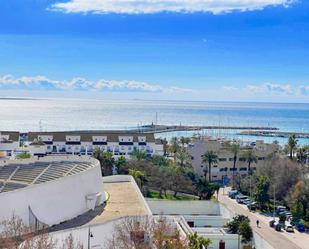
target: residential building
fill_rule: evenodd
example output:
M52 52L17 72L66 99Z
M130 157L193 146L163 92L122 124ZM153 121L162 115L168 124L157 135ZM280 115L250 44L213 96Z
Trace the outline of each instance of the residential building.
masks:
M28 132L29 151L34 155L42 156L48 154L64 154L87 155L92 155L94 151L98 148L104 151L111 152L115 158L122 156L129 158L131 153L136 150L143 151L149 156L156 155L163 155L163 144L156 141L153 133L134 133L119 131L101 131L103 132L82 131L78 132L72 131L66 132Z
M1 154L10 157L13 153L15 151L20 147L20 136L19 132L11 131L0 131L0 150Z
M248 173L248 163L243 153L247 150L252 149L256 157L257 161L256 163L251 163L251 169L256 170L260 165L264 164L265 160L272 154L278 152L279 148L278 144L267 144L262 140L258 140L255 142L245 142L233 141L221 139L213 139L209 137L204 137L197 139L193 140L191 144L188 145L187 150L192 160L192 164L195 172L200 176L204 176L206 170L208 170L208 164L203 162L202 156L208 151L213 151L217 156L216 162L212 164L211 174L213 181L222 181L225 176L231 178L233 174L234 154L228 149L230 144L234 143L238 143L240 146L240 150L238 154L236 164L235 171L235 175L241 177L245 177Z

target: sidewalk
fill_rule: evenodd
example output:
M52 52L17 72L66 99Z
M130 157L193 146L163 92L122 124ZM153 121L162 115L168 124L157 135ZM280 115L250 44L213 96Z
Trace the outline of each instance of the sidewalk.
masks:
M249 217L251 222L251 225L254 231L270 244L273 248L278 249L309 249L309 236L306 234L302 234L297 232L293 233L280 232L276 232L273 228L269 227L268 218L257 213L250 212L247 208L243 205L238 204L235 200L230 199L227 195L223 195L223 189L220 189L219 198L219 202L229 209L232 213L245 215ZM256 220L260 221L259 229L256 225ZM227 190L225 190L225 194L227 194Z

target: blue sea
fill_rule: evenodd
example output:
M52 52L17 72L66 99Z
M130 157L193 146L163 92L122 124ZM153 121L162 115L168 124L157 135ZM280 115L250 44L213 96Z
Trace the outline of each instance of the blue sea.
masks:
M154 123L162 124L203 125L250 126L266 126L277 127L282 131L309 132L309 104L255 103L217 102L193 102L173 101L115 100L58 99L0 99L0 130L39 131L85 130L118 129L128 129L135 128L142 125ZM242 136L237 135L238 131L228 130L213 130L209 131L203 130L200 134L224 137L237 137L244 140L252 140L261 139L261 137ZM175 132L177 133L159 134L158 136L164 137L179 136L190 136L195 132ZM270 142L276 139L283 143L287 142L285 138L262 138L266 141ZM309 144L309 139L299 139L299 144Z

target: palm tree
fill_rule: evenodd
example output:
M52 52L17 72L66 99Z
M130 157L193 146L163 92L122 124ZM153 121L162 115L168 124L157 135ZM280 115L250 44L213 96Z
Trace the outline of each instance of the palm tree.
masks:
M146 172L142 171L132 168L133 169L129 169L129 175L133 176L133 177L137 183L141 191L143 190L143 186L146 181L145 173Z
M238 156L238 154L240 150L240 145L238 144L231 144L228 148L228 149L233 155L233 166L232 183L233 188L235 184L235 176L236 164Z
M183 149L179 150L176 154L176 158L177 162L182 169L187 166L189 165L190 157L186 150L182 148Z
M212 164L217 162L217 160L218 156L212 151L208 151L203 155L202 156L202 162L204 163L208 163L208 168L209 182L211 182L211 170ZM204 173L205 171L205 181L206 179L207 172L205 169Z
M176 154L179 150L180 146L179 147L179 142L177 137L173 137L170 142L169 149L172 154L173 154L174 158L174 162L176 162Z
M295 134L291 135L290 134L288 141L289 156L291 160L293 159L293 155L295 150L297 146L298 140L296 138Z
M111 152L105 152L102 150L98 148L94 151L93 157L99 160L101 167L102 175L106 176L107 175L112 175L114 166L115 166L115 161Z
M180 138L180 142L182 146L183 149L186 143L187 145L190 141L190 138L184 137L183 136Z
M309 150L309 146L302 146L304 147L300 147L297 151L297 159L299 163L303 166L306 162L308 157Z
M189 249L207 249L208 247L212 242L210 239L200 236L198 236L196 232L194 234L190 234L188 237L189 241Z
M251 170L251 164L253 163L257 163L257 158L253 150L251 149L245 151L243 156L244 156L245 159L248 164L248 171L251 176L252 171Z

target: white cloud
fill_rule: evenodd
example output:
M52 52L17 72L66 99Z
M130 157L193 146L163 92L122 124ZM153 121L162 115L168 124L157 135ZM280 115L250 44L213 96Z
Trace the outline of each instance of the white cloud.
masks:
M181 12L185 13L200 12L210 12L214 14L226 13L236 11L247 11L260 10L270 6L280 6L288 7L297 0L143 0L145 1L139 0L71 0L63 1L60 0L49 8L52 10L56 10L63 11L67 13L90 13L103 14L107 13L128 14L149 14L163 12Z
M78 77L72 79L68 81L66 80L52 80L44 76L35 76L33 77L25 76L17 78L11 75L5 75L0 78L0 89L6 89L4 90L13 89L40 90L74 90L97 91L127 91L146 92L177 93L181 93L194 92L193 90L189 89L172 86L173 87L165 87L161 85L153 84L142 82L126 80L109 80L101 79L97 81L93 81Z
M240 94L245 92L255 94L279 95L301 96L304 96L309 95L309 85L297 85L285 84L270 83L266 83L262 84L254 85L250 84L243 87L239 87L237 88L233 86L225 86L221 89L228 92L234 91L238 91L239 93Z

